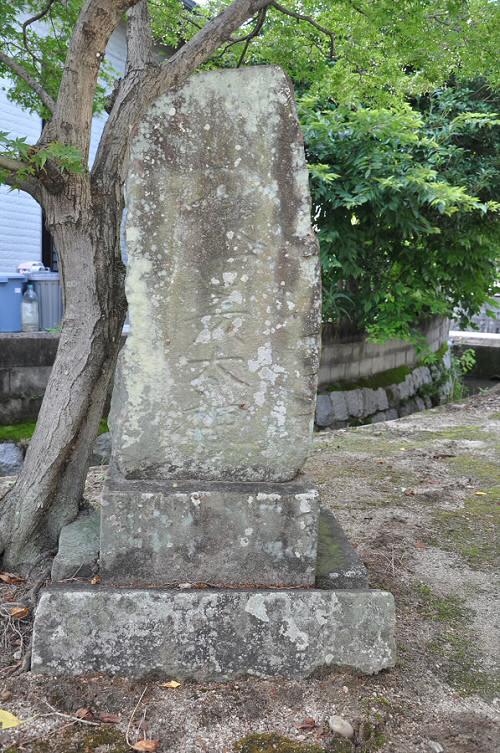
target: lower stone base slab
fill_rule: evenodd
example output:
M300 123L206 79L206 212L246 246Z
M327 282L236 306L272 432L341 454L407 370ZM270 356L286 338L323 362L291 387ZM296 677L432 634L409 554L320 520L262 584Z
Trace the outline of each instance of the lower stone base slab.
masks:
M338 591L314 589L239 590L225 589L161 590L72 585L50 587L42 593L35 617L32 657L32 672L57 675L78 675L98 672L135 677L153 676L204 681L230 680L242 676L304 678L319 670L334 666L347 666L370 675L395 664L395 608L392 594L381 591Z

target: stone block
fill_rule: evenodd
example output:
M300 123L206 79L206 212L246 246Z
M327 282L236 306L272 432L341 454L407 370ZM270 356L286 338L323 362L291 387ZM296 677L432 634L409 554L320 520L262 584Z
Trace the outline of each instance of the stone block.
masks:
M404 417L416 412L419 410L416 400L412 398L401 403L399 407L399 416Z
M51 366L55 358L59 341L59 335L50 333L40 332L33 333L0 333L0 351L2 355L2 366L6 368L13 367Z
M7 442L3 443L0 443L0 476L5 476L16 475L22 468L24 455L21 448L16 444L12 442Z
M31 397L16 397L8 396L5 398L0 399L0 425L5 425L14 424L26 421L36 421L42 401L42 397L35 398Z
M378 412L372 416L370 422L373 423L377 423L385 421L396 420L399 416L398 412L394 407L385 411Z
M49 587L42 592L35 617L31 672L52 675L77 675L92 673L145 677L188 679L207 681L232 680L243 676L304 678L319 670L341 665L370 675L395 664L394 622L395 614L393 595L382 591L340 591L312 589L235 590L231 589L165 590L70 585Z
M80 514L76 520L62 528L59 539L59 545L57 554L53 561L51 575L53 581L74 577L88 577L95 573L99 551L99 537L100 515L98 511L88 511Z
M363 417L364 413L363 389L357 389L355 390L349 390L344 393L346 400L347 404L347 408L350 416L355 418L359 418Z
M318 588L344 589L351 590L368 588L368 577L366 569L356 551L350 543L340 525L333 514L321 508L319 520L319 532L318 551L316 571L316 584Z
M335 415L329 393L317 395L315 421L317 426L322 427L326 427L331 425L335 419Z
M218 585L238 584L277 585L313 585L315 576L319 510L319 494L311 486L301 482L267 483L181 481L177 482L112 480L106 486L102 499L100 568L103 579L111 582L156 585L188 582Z
M1 368L0 371L0 398L4 399L10 395L10 370Z
M422 411L426 409L426 405L424 399L418 396L418 395L414 398L415 400L416 406L418 411Z
M10 370L10 394L14 396L27 397L38 397L43 396L49 379L52 368L51 366L37 366L13 367Z
M379 401L377 391L373 389L365 388L361 391L363 391L363 413L364 417L370 416L377 411Z
M332 405L334 416L336 421L346 421L350 418L346 398L344 392L340 391L332 391L330 394L331 405Z
M389 404L386 392L384 388L379 388L376 390L377 402L377 410L382 411L389 409Z
M98 436L94 444L89 465L93 466L106 465L109 463L111 451L111 437L109 431Z
M112 465L123 477L249 481L287 481L295 478L310 450L319 363L321 312L318 242L311 226L308 174L291 81L279 67L261 66L228 70L206 71L190 77L184 85L159 97L146 111L132 136L128 178L126 236L128 256L126 287L132 329L117 366L110 424L113 438Z

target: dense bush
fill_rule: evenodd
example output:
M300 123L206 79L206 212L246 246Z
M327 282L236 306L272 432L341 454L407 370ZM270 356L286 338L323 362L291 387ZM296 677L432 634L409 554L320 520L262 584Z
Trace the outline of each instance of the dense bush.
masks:
M487 86L480 83L449 86L397 110L340 107L309 96L302 97L300 108L310 169L315 217L319 231L323 271L324 316L341 331L367 333L376 340L390 337L417 338L417 323L435 314L449 315L458 307L465 321L478 311L495 289L500 238L498 206L494 201L500 183L498 134L500 121L495 115L495 98Z

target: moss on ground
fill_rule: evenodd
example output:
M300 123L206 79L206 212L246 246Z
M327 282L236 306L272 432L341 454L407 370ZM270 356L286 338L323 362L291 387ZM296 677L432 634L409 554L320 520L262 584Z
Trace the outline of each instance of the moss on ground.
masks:
M275 733L265 733L261 734L251 734L235 743L234 749L235 753L326 753L325 748L316 745L294 741ZM350 753L352 747L349 742L349 748L345 748L346 753Z
M417 589L419 595L421 608L421 613L424 618L442 622L446 622L452 625L465 625L470 617L470 610L466 609L464 605L464 600L456 596L449 596L443 597L435 594L428 585L421 583Z
M130 753L130 748L127 744L124 735L114 727L106 725L94 728L90 731L84 730L80 727L72 727L63 733L50 736L45 740L41 739L32 741L29 748L30 753L93 753L98 748L104 750L108 753ZM4 753L23 753L28 749L23 745L15 745L6 749Z
M420 445L429 443L429 441L438 440L450 440L483 441L489 443L492 447L496 444L497 438L494 434L485 430L482 425L461 425L457 426L452 426L445 429L437 430L421 430L415 433L412 437L415 441L418 441Z
M235 753L355 753L375 753L386 743L386 738L382 731L383 723L381 716L376 713L377 718L364 720L360 723L355 743L339 737L331 737L324 743L324 747L317 744L295 741L275 733L254 733L238 741L234 747Z
M455 475L462 476L467 476L485 484L500 483L500 464L485 457L469 454L461 454L456 457L445 459L446 464L451 472Z
M462 696L478 695L488 700L498 697L500 690L499 677L485 671L481 665L481 655L477 647L477 642L474 635L467 629L454 631L448 630L436 636L427 646L427 650L436 657L436 662L439 666L439 670L448 684L456 690Z
M500 690L498 679L481 668L482 658L474 632L470 629L472 615L472 611L466 608L464 600L456 596L439 596L428 585L420 583L417 587L421 615L427 620L436 623L435 635L425 649L435 657L437 671L450 686L463 696L477 694L488 699L495 697Z
M500 519L500 485L495 485L477 492L465 501L463 508L451 511L439 511L434 514L434 522L437 528L437 536L430 542L442 549L457 553L473 568L494 567L498 556L498 535Z
M386 436L386 432L380 432L356 431L354 430L343 433L337 433L328 436L328 444L318 446L317 452L327 449L333 452L343 452L357 454L372 454L378 457L386 457L400 453L402 448L407 449L413 448L414 444L408 441L404 438L392 437Z

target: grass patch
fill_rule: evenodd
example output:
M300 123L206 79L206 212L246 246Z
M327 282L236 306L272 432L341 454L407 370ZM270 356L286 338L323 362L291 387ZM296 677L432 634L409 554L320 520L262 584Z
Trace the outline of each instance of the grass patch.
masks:
M19 442L31 439L36 426L36 422L25 422L13 425L0 425L0 442ZM99 434L105 433L109 431L107 421L104 419L100 421Z
M36 422L26 422L13 425L6 425L0 426L0 442L19 442L25 440L30 439L35 429Z

